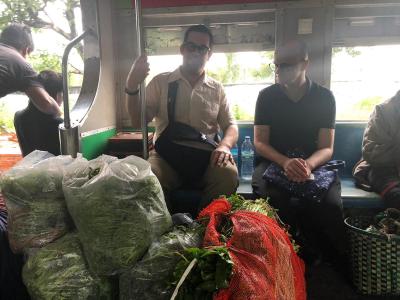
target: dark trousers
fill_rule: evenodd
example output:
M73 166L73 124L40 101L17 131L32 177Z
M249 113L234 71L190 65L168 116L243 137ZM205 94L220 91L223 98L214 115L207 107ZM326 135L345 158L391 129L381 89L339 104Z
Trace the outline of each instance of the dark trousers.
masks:
M400 209L400 177L396 168L394 167L386 167L384 168L371 168L369 175L369 181L374 191L380 194L384 193L382 197L386 207L391 207L395 208Z
M325 197L320 203L304 199L298 199L294 197L286 191L267 183L262 177L270 162L262 161L257 165L253 174L252 185L254 194L258 197L269 198L269 202L274 208L278 209L278 214L284 223L289 224L291 228L290 232L295 238L299 231L309 246L316 248L316 250L325 251L335 250L335 253L341 254L345 254L347 246L346 236L343 218L343 207L341 197L341 189L340 180L338 179L331 185Z
M23 256L14 254L10 249L7 236L7 212L0 210L0 300L22 300L29 299L29 296L24 285L22 281L21 272L23 264Z

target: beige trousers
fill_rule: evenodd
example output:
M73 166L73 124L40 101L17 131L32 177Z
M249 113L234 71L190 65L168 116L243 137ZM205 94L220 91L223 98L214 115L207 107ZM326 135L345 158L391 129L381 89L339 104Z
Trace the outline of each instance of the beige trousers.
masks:
M227 166L221 167L209 165L201 181L198 186L202 191L202 199L198 209L204 208L214 199L222 195L226 195L228 196L235 192L238 186L238 171L237 166L229 162ZM169 193L177 189L182 186L182 181L177 172L154 150L150 152L148 161L151 165L152 170L159 180L164 191L167 200L169 197Z

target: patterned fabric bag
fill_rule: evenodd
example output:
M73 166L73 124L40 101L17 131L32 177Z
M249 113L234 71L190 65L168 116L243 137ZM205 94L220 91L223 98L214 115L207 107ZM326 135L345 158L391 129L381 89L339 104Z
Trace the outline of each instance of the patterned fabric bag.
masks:
M314 179L301 183L290 181L286 176L281 166L273 162L269 165L263 175L263 178L269 183L288 191L294 196L319 202L324 198L328 190L337 178L337 170L345 166L345 161L341 160L332 160L312 171ZM303 159L304 155L297 152L290 152L287 157L299 157Z

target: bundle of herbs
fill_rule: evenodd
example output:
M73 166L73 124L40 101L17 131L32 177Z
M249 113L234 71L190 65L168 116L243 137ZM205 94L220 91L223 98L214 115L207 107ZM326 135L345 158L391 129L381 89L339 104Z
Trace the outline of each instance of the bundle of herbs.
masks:
M184 300L199 300L212 299L214 294L220 290L228 287L233 269L233 262L226 247L214 247L212 248L190 248L184 251L182 258L176 266L173 275L174 280L173 285L176 287L171 299Z
M277 222L285 231L289 237L296 253L300 248L295 241L291 236L289 232L289 227L281 221L277 213L277 210L269 204L267 199L246 200L245 198L236 194L234 194L227 198L232 207L231 212L239 211L241 210L255 212L263 214L277 221ZM223 216L217 230L221 233L220 240L225 243L232 237L233 226L228 215Z
M82 243L91 270L97 275L112 275L123 271L133 266L146 252L152 241L167 231L172 227L171 217L167 209L161 187L155 175L151 172L149 163L138 157L130 156L122 160L104 155L89 162L83 159L77 160L69 166L63 180L63 188L67 203L68 209L78 230L79 237Z
M69 233L56 241L38 250L30 256L23 268L23 280L32 298L37 300L46 299L69 299L73 300L78 299L94 299L112 299L112 291L111 284L105 279L101 279L92 275L87 268L79 240L76 233Z
M25 248L41 247L60 237L70 230L72 224L67 209L62 189L62 178L65 167L70 164L73 160L70 156L61 156L55 157L46 152L40 151L34 151L23 159L20 163L8 171L1 177L0 182L1 190L4 195L8 212L8 230L10 245L14 252L22 252Z
M199 247L202 241L204 231L201 226L193 226L189 228L184 226L179 226L174 228L171 232L165 234L157 240L153 242L146 254L133 268L120 275L120 300L134 299L151 300L155 299L164 300L170 299L173 289L170 283L170 278L177 264L181 257L180 255L186 248Z

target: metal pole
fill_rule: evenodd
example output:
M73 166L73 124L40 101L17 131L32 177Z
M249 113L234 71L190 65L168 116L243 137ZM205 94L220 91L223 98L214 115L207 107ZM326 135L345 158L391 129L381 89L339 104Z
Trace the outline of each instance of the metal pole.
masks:
M141 127L143 140L143 158L146 159L148 158L148 132L146 116L146 101L145 84L143 81L140 85L140 91L139 95L141 106ZM145 54L144 47L143 29L142 24L142 15L141 0L135 0L135 9L136 21L137 43L137 50L138 56Z
M64 123L59 125L59 134L61 150L61 154L66 155L70 155L75 158L79 150L79 139L78 124L71 124L69 106L68 78L67 68L68 66L68 60L69 54L73 47L81 41L84 37L90 33L94 33L92 29L88 29L80 35L71 41L65 48L62 60L63 93L64 119Z
M78 36L69 43L67 45L64 51L63 57L62 60L62 68L63 90L63 95L64 117L64 127L68 130L71 126L70 116L69 105L68 80L68 75L67 71L68 65L68 60L69 54L73 47L77 44L87 35L93 31L89 29Z

